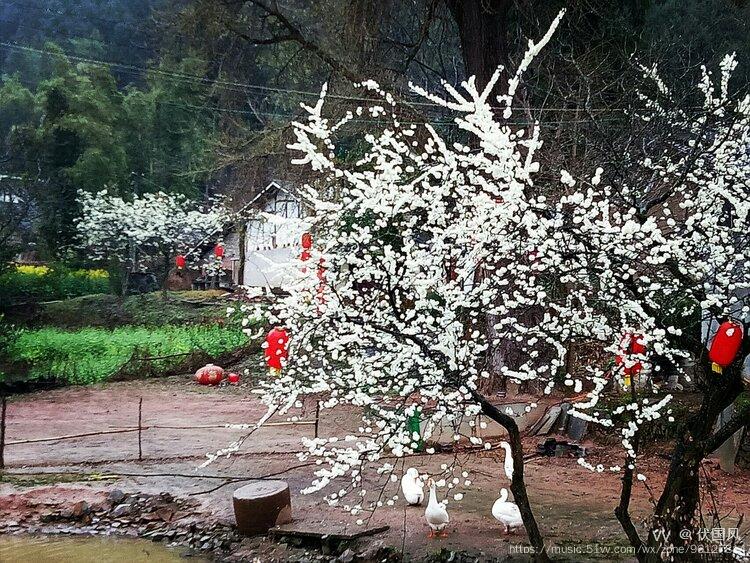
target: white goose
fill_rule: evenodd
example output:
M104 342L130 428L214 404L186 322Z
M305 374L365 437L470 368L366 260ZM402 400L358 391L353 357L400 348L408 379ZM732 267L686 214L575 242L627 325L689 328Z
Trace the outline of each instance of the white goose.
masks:
M505 488L501 488L500 497L496 500L492 507L492 516L496 519L504 526L504 530L506 534L511 530L524 526L518 506L514 503L508 501L508 492Z
M421 479L419 479L419 473L417 469L413 468L409 468L401 479L401 486L402 492L406 501L409 505L416 506L420 505L424 498L423 484Z
M447 511L443 505L437 502L436 491L436 486L434 480L430 478L428 482L430 489L429 501L425 511L425 518L431 530L428 537L432 538L436 536L436 532L440 532L439 536L446 537L447 533L446 527L449 523L450 519Z
M505 473L509 480L512 480L514 469L511 447L509 443L505 441L501 441L500 445L505 452L504 463L504 469Z

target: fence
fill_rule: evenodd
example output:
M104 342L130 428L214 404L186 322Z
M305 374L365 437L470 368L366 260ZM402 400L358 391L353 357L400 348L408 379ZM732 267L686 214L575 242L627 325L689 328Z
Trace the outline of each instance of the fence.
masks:
M137 420L133 426L117 427L107 430L96 431L39 438L34 438L6 441L7 398L2 395L0 409L0 469L5 469L5 451L7 447L27 444L57 442L97 436L114 435L137 433L138 460L143 462L143 435L144 431L163 430L181 430L237 428L237 425L225 424L187 425L143 424L143 398L139 398ZM320 410L320 403L316 400L315 415L313 420L275 421L265 422L261 427L296 426L313 426L315 439L319 434ZM253 425L247 425L247 430L251 429Z

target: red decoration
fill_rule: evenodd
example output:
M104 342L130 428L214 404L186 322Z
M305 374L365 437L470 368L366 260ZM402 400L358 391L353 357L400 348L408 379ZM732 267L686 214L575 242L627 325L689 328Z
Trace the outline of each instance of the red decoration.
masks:
M222 380L224 376L224 369L218 366L212 364L208 364L196 371L195 378L198 383L202 385L218 385Z
M625 354L616 356L616 364L621 365L624 361L624 355L637 354L641 355L645 353L646 347L643 341L643 336L639 334L625 334L621 343L622 347L627 340L630 340ZM642 369L642 365L640 361L636 361L633 365L624 367L623 372L625 376L629 376L638 375Z
M303 249L302 254L301 252L300 258L302 261L306 261L310 259L311 255L311 253L309 249Z
M312 235L307 232L302 235L301 240L302 248L308 250L313 247L312 246L313 242Z
M217 244L214 248L214 253L217 258L222 258L224 255L225 251L224 247L220 244Z
M184 269L186 265L186 260L185 256L181 255L179 255L175 257L175 262L177 269Z
M240 380L240 375L236 373L229 373L228 378L228 382L231 384L238 384Z
M276 325L268 334L266 338L264 355L267 363L270 368L281 370L282 366L281 360L288 358L287 344L289 339L287 332L282 328Z
M738 324L727 320L720 325L709 350L709 358L712 363L713 370L719 373L733 362L740 348L743 338L743 332L742 327Z

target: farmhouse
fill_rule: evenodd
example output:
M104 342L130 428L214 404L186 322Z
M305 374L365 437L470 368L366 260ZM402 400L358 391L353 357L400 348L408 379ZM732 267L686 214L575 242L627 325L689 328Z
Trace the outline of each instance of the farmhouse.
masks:
M236 212L236 220L228 224L223 232L211 235L200 248L201 264L209 263L214 258L217 240L222 248L221 262L224 273L220 280L213 279L203 267L201 276L193 281L193 287L200 288L218 285L229 287L240 285L256 287L281 288L285 282L285 274L292 261L301 253L301 235L309 229L309 224L304 219L307 213L303 200L292 185L280 180L273 180Z

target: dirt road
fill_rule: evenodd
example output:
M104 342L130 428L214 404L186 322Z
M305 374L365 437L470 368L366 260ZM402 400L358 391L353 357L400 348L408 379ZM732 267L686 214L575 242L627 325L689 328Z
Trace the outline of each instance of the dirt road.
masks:
M112 489L152 494L165 493L198 501L206 521L232 523L231 494L240 484L197 476L256 477L280 472L292 489L295 522L303 526L345 526L357 530L356 518L321 501L322 494L302 495L299 491L311 482L313 467L301 467L295 453L301 449L300 438L313 435L313 425L273 426L260 429L244 443L238 455L200 467L206 453L228 445L248 431L218 427L226 423L255 423L266 410L248 387L205 388L194 384L187 377L152 381L123 382L40 392L14 398L8 403L5 461L9 473L0 485L0 521L24 521L24 511L39 511L41 506L96 497ZM627 543L612 512L619 493L619 476L611 473L592 473L580 467L574 459L538 458L529 461L526 474L532 503L547 540L569 554L570 560L630 560L627 555L614 553ZM457 460L470 475L471 485L461 487L464 498L447 505L452 518L448 539L427 540L422 508L406 508L401 500L376 512L369 525L387 524L390 529L376 540L405 550L417 559L445 549L476 553L480 558L501 557L525 540L524 535L504 536L489 511L502 486L508 486L502 470L502 455L495 451L459 456ZM750 480L746 472L728 477L708 462L705 467L714 480L714 494L725 510L750 507ZM319 426L321 435L340 435L357 428L357 415L350 411L323 411ZM142 461L138 461L138 432L90 436L55 442L15 443L30 440L108 430L127 430L137 425L139 400L142 399ZM666 471L664 459L644 459L641 469L653 489L660 490L659 475ZM455 460L451 454L410 458L410 465L429 472ZM648 514L649 498L645 485L637 484L633 511L637 520ZM79 472L89 477L79 482L75 477L22 480L15 473L41 473ZM616 464L621 462L605 448L588 444L592 463ZM91 474L118 473L118 480L91 481ZM313 419L314 407L308 406L307 411L295 413L302 419ZM387 486L385 498L398 492L396 483ZM526 446L532 451L537 440L531 439Z

